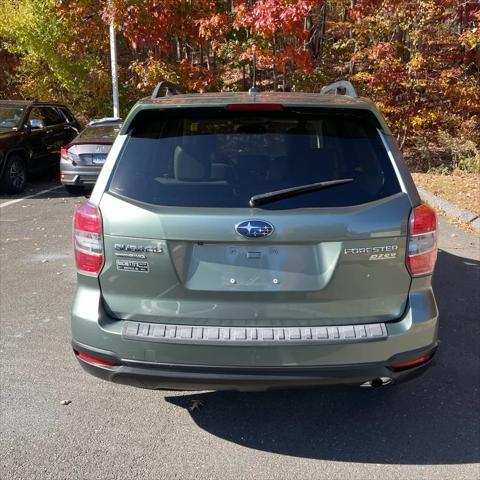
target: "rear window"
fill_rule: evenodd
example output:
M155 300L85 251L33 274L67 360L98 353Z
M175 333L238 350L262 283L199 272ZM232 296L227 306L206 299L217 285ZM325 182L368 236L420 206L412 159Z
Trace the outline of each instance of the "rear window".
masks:
M121 127L121 125L115 124L106 125L90 126L86 127L79 135L76 139L85 140L102 140L109 141L113 142Z
M63 114L69 123L71 123L75 122L75 120L71 113L64 107L57 107L59 111Z
M61 114L54 108L52 107L40 107L40 110L44 120L44 126L49 126L58 125L64 123L65 121Z
M196 109L156 110L140 111L133 121L110 183L109 192L139 201L162 206L248 208L250 198L254 195L319 182L353 177L353 182L272 202L261 207L268 210L358 205L390 196L400 191L399 183L378 132L375 117L368 111L313 109L255 112L227 111L223 109Z

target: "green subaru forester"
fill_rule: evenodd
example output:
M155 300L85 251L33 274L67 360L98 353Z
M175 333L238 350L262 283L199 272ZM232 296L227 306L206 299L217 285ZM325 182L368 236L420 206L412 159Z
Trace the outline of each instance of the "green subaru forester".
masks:
M330 384L346 384L377 387L416 376L430 364L437 345L438 312L430 283L437 255L437 220L434 212L422 203L391 133L380 113L369 100L358 97L349 82L338 82L323 89L321 94L244 92L240 93L183 94L174 86L163 81L151 97L138 102L130 112L114 144L90 199L75 212L73 236L78 283L72 314L73 349L81 365L93 375L119 383L157 389L212 389L259 390Z

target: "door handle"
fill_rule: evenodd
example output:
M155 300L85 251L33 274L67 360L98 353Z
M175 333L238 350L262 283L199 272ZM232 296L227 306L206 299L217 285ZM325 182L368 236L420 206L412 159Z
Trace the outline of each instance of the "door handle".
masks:
M47 130L46 133L48 134L53 133L53 130Z

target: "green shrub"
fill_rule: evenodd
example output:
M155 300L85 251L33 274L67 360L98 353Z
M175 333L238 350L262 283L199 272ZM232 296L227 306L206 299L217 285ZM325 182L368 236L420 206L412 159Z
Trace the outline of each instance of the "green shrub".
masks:
M450 157L449 167L452 170L458 169L471 172L480 172L480 148L473 140L467 139L462 136L453 136L445 131L438 131L438 141L439 147L443 149Z

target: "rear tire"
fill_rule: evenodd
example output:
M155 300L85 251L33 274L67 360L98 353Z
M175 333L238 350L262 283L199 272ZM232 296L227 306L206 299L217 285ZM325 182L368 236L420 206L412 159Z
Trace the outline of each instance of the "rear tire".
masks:
M84 194L85 190L86 189L82 186L76 185L64 185L65 190L71 195L80 195Z
M0 189L5 192L11 194L17 194L22 193L25 189L27 177L26 163L22 157L17 155L11 155L6 159L4 171L0 183Z

